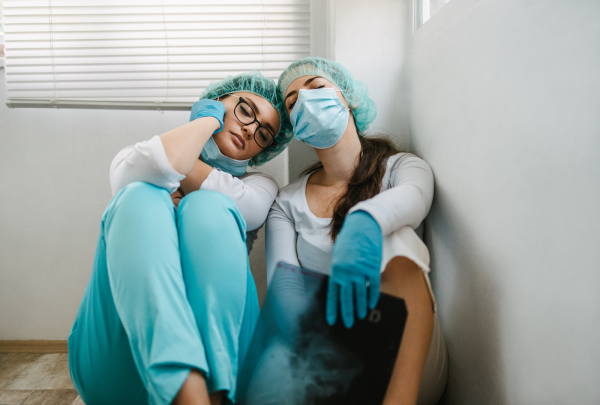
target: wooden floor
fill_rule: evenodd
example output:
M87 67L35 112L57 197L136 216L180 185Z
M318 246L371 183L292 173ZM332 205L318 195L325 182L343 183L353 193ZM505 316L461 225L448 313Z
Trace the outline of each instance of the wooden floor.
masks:
M0 405L84 405L73 386L70 378L68 366L68 354L62 353L43 354L39 353L0 353Z

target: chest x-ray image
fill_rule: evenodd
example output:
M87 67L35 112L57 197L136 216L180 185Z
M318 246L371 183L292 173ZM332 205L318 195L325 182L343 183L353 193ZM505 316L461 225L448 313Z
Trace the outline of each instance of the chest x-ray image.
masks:
M325 311L328 276L284 263L279 263L274 274L250 348L240 372L237 401L245 405L302 405L373 404L382 402L391 376L407 316L404 300L384 294L380 297L377 307L370 311L366 318L359 321L349 330L339 321L333 326L328 325L325 318Z

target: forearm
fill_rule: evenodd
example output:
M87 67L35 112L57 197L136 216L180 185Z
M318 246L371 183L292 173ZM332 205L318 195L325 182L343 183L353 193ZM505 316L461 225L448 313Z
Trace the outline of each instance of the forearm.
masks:
M220 128L220 124L218 120L212 117L202 117L160 135L168 160L172 167L179 173L187 176L194 167L204 146L213 133Z
M191 169L187 175L186 178L181 181L180 184L181 189L187 194L191 192L199 190L203 183L214 168L210 166L198 159L196 161Z

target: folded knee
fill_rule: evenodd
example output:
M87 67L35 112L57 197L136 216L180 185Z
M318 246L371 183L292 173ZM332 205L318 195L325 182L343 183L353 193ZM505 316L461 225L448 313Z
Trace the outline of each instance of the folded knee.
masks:
M388 294L406 299L412 299L417 296L430 300L429 289L422 269L414 262L407 257L397 256L388 263L381 277L381 291Z
M168 196L168 191L148 183L142 182L133 182L124 187L115 197L117 199L121 201L132 201L136 203L147 203L156 200L165 200Z
M239 230L245 240L246 224L233 200L225 194L217 192L205 190L200 190L186 195L182 200L177 210L178 222L192 223L197 227L208 233L221 231L230 228L235 228Z
M193 210L200 210L204 212L209 211L214 211L220 209L238 209L231 198L224 194L219 192L204 190L198 190L185 196L181 203L182 206L193 206Z
M135 182L129 184L117 193L113 198L106 209L103 218L103 223L110 223L117 213L121 213L120 217L125 218L129 221L134 221L135 219L146 220L150 218L154 219L162 213L172 216L173 204L166 190L144 182Z

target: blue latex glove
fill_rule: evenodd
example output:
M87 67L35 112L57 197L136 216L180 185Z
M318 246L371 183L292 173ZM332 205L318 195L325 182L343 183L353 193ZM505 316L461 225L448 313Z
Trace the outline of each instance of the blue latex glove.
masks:
M225 113L225 107L223 103L219 101L208 99L204 99L194 103L192 107L190 118L190 122L202 117L213 117L217 119L220 123L220 128L213 133L221 132L223 128L223 120Z
M337 321L338 300L340 304L343 322L349 329L354 323L354 303L360 319L366 318L367 312L367 281L369 281L368 307L372 310L376 305L379 297L380 277L380 269L382 258L382 245L383 239L380 227L370 214L364 211L355 211L346 218L333 248L332 265L332 271L329 281L327 301L327 321L331 326Z

